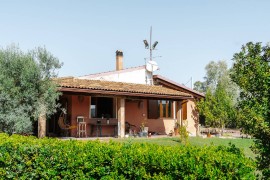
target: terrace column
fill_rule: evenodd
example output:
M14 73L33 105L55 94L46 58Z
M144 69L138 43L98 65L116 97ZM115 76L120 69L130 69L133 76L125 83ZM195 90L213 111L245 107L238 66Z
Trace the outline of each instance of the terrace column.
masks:
M118 120L118 137L119 137L123 138L125 135L125 99L123 98L118 98L117 100L117 104Z
M181 113L181 101L176 101L176 114L177 122L180 126L184 125L182 124Z

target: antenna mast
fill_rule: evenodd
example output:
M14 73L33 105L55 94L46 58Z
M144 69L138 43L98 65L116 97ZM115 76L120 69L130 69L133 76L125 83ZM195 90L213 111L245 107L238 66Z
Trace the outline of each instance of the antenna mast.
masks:
M146 70L151 74L148 81L148 77L146 75L146 83L147 85L149 80L150 82L150 84L153 85L153 72L157 70L158 70L158 66L156 62L152 59L156 57L152 57L152 51L155 50L156 47L158 43L158 41L155 41L152 46L152 25L150 28L150 39L149 43L150 41L149 45L147 40L143 40L143 41L145 45L145 49L149 49L150 53L150 57L149 58L145 58ZM146 63L146 59L151 59L147 62ZM159 55L158 57L160 57Z
M150 41L149 45L147 40L143 40L143 41L145 45L145 49L149 49L150 51L150 57L149 58L151 62L153 58L152 55L152 51L155 50L156 47L158 43L158 41L155 41L152 45L152 25L150 28L150 39L149 43Z
M150 61L152 61L152 25L150 28Z

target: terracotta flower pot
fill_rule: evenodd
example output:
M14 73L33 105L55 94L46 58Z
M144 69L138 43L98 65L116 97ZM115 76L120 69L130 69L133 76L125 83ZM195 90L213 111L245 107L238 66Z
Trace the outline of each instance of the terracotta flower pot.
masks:
M174 128L174 134L176 137L179 133L178 128Z

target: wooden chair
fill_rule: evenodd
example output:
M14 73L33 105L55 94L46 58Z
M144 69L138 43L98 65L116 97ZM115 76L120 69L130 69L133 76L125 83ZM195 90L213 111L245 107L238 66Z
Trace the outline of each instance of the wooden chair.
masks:
M63 113L61 113L58 120L58 124L60 128L66 132L66 136L68 136L68 134L69 130L77 128L77 126L72 126L68 124L66 124L65 119L65 114Z
M87 137L86 125L87 125L85 121L85 118L82 116L77 116L77 137Z

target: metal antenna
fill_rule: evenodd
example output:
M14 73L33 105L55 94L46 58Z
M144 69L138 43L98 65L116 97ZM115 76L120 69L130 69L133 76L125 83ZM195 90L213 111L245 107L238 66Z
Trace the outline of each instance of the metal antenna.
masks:
M156 58L154 57L152 57L152 51L155 50L156 47L158 43L158 41L155 41L152 46L152 25L150 28L150 43L148 44L147 40L143 40L143 41L145 45L145 49L149 49L150 51L150 57L148 58L144 58L145 60L145 66L147 71L150 72L150 76L151 76L150 80L149 80L151 85L153 85L153 72L159 69L158 68L158 67L156 62L152 61L153 58ZM147 78L145 79L147 85L148 80L147 76L144 78ZM150 61L146 62L146 59L150 59ZM161 57L159 56L158 56L157 57Z
M150 28L150 61L152 61L152 25Z
M158 41L155 41L153 45L152 44L152 25L150 28L150 43L148 44L147 40L143 40L144 44L145 44L145 48L150 50L150 58L149 56L150 60L151 62L153 58L152 55L152 51L155 50L156 47L158 43Z
M191 77L184 85L186 86L190 81L191 84L190 85L192 86L190 86L192 90L193 88L193 78Z

